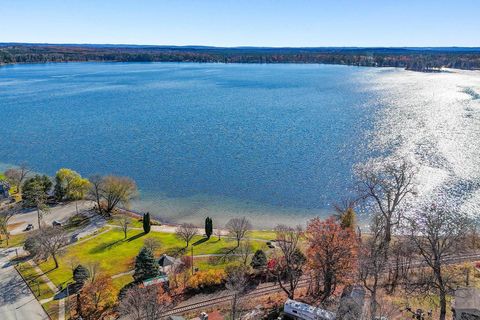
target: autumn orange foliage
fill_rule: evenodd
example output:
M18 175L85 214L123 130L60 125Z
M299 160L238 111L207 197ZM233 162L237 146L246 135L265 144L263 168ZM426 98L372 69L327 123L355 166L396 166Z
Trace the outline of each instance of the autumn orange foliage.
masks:
M84 320L95 319L102 319L105 312L108 312L115 302L116 297L113 293L114 288L113 287L111 278L105 275L101 275L92 281L89 281L82 289L79 294L77 304L77 312Z
M329 298L335 291L339 285L349 284L355 277L355 272L357 264L358 248L357 238L354 231L350 228L343 228L335 218L332 217L325 220L319 218L315 218L309 221L305 235L307 239L308 246L307 251L307 265L313 277L313 282L312 293L318 296L322 302Z
M222 284L225 278L225 270L216 270L212 269L205 271L199 271L194 274L189 280L189 287L193 289L202 289Z

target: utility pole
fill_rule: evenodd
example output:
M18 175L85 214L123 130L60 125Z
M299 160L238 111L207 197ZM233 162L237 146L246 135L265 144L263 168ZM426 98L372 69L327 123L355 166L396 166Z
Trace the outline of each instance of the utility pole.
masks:
M193 244L191 247L191 258L192 262L191 260L192 268L192 276L194 273L194 269L193 254Z

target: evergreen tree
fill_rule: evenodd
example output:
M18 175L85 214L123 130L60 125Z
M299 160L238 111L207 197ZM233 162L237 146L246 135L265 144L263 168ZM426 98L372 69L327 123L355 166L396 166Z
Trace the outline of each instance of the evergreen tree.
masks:
M211 218L209 217L208 216L205 220L205 234L209 240L213 232L213 222Z
M90 276L88 269L81 265L79 265L74 269L73 274L73 279L75 282L75 288L78 289L79 289L83 286L86 281Z
M66 194L66 191L62 184L62 183L58 175L55 177L54 196L56 201L62 201Z
M147 234L149 233L151 229L151 226L150 213L148 212L143 215L143 229L146 235Z
M133 277L135 282L139 282L158 276L160 272L158 263L150 249L143 247L139 254L136 258L135 263L135 271Z
M265 267L267 263L267 257L263 250L258 249L260 250L257 250L252 258L251 264L252 268L257 270Z
M49 177L45 175L35 175L35 176L25 181L22 190L22 197L24 201L24 206L29 207L35 206L39 191L46 198L48 193L52 187L52 183Z

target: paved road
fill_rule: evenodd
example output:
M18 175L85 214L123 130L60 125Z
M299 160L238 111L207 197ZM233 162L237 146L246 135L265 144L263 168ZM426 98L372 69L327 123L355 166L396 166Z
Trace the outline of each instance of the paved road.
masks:
M49 213L43 216L43 221L46 225L50 225L55 220L62 222L66 221L68 218L76 213L76 208L75 203L67 203L65 204L60 204L51 208ZM30 210L17 214L10 219L9 224L19 224L11 230L11 234L15 234L22 233L27 224L33 224L36 230L38 227L38 223L37 214L36 210ZM93 203L89 201L78 201L78 208L79 212L85 210L93 208Z
M48 319L47 315L26 284L13 266L8 263L8 259L15 254L14 250L6 250L0 252L0 319L5 320L35 320Z

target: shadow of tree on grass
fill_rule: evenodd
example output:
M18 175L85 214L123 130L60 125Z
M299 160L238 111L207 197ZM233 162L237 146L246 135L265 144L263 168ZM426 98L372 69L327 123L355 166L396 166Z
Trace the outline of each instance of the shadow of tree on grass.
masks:
M121 244L124 240L125 239L121 239L113 241L104 243L100 243L91 249L89 251L90 254L94 254L104 252L102 251L108 250L117 245Z
M128 241L126 242L130 242L139 238L145 235L147 233L143 232L141 232L133 236L132 236L126 240Z

